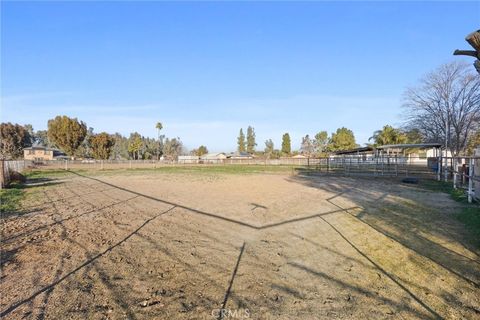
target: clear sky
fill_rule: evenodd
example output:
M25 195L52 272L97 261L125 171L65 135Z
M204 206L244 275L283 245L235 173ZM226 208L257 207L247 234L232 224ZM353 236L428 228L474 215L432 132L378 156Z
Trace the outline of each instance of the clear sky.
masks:
M344 126L353 130L359 143L367 142L373 131L386 124L401 125L402 94L407 86L414 85L421 76L443 63L462 59L473 64L473 59L451 56L454 49L470 49L463 37L480 27L480 2L194 2L1 2L1 121L33 125L35 129L46 129L48 119L61 114L79 118L97 131L118 132L127 135L134 130L146 136L156 136L155 122L163 121L166 136L179 136L188 149L204 144L212 151L234 151L239 128L251 125L256 129L258 148L263 150L265 140L272 138L276 147L280 147L282 133L289 132L295 149L299 146L301 136Z

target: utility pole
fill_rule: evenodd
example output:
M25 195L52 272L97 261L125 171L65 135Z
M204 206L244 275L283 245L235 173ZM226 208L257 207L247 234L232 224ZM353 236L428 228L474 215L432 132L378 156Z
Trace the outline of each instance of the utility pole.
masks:
M455 50L453 54L456 55L462 55L475 57L476 59L474 63L474 67L475 67L478 73L480 73L480 30L478 30L473 32L466 36L465 40L472 46L474 50Z

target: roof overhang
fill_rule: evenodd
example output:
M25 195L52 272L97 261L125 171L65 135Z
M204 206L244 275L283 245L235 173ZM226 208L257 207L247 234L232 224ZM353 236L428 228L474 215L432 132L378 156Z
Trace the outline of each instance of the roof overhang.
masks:
M369 146L366 147L362 147L348 150L343 150L335 152L333 153L337 155L349 154L353 154L369 152L376 150L373 147Z
M432 148L438 148L442 147L442 144L438 143L422 143L420 144L398 144L386 145L378 146L375 148L379 150L392 149L406 149L421 148L425 149Z

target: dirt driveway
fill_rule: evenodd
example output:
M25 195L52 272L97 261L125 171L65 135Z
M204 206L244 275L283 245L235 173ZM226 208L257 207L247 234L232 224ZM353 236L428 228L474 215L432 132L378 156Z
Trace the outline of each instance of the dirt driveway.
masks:
M480 252L467 243L464 229L451 215L459 206L445 194L428 192L412 186L381 180L334 177L306 177L281 174L183 174L123 175L111 174L90 176L70 173L55 184L28 189L22 215L4 219L2 229L1 317L5 319L278 319L381 319L478 318L480 314Z

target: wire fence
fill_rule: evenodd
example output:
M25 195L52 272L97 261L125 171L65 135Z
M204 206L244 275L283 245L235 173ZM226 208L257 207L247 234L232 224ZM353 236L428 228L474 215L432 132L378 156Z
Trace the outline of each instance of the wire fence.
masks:
M305 170L310 173L335 174L359 176L394 177L421 177L427 179L441 180L452 183L454 188L464 189L470 202L474 199L480 200L480 157L419 157L395 155L382 155L341 155L316 158L308 158L296 157L273 159L245 158L246 159L220 158L197 159L163 160L56 160L35 162L30 160L2 161L2 187L9 184L12 172L23 172L26 168L67 170L72 169L99 170L126 169L146 169L179 166L185 167L190 166L225 166L230 165L267 166L293 166L299 171Z
M467 158L455 157L444 157L439 160L441 165L437 173L437 180L443 180L447 182L451 181L453 184L453 188L457 189L459 188L463 189L467 192L468 202L471 203L473 199L480 201L480 157L471 157Z

